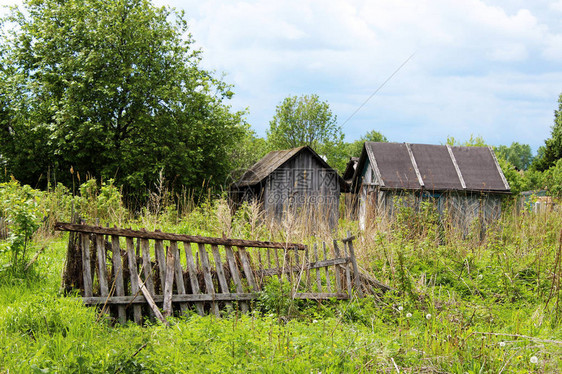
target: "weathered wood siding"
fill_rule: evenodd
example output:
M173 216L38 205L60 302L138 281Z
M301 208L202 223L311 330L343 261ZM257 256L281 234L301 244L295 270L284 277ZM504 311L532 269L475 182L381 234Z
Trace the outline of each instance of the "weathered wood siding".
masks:
M439 215L450 224L462 230L465 235L477 224L483 232L492 221L499 219L501 212L502 194L471 192L449 191L437 193L397 190L382 190L372 185L366 184L362 186L359 216L360 225L364 229L366 224L376 218L393 218L397 212L397 204L409 206L418 210L422 201L429 201L435 204Z
M267 177L263 189L263 203L266 214L271 218L279 220L286 218L288 214L297 215L312 224L320 220L327 221L331 229L337 226L340 189L337 173L332 169L327 169L308 152L302 152L274 171Z

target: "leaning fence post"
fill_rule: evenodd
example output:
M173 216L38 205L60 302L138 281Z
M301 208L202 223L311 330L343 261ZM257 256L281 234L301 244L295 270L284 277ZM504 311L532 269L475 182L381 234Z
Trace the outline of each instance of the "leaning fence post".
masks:
M353 244L353 240L354 238L349 231L347 233L348 237L344 240L348 243L347 244L349 250L350 258L352 263L354 274L354 281L357 293L360 298L363 298L363 293L361 287L361 283L360 274L354 251Z

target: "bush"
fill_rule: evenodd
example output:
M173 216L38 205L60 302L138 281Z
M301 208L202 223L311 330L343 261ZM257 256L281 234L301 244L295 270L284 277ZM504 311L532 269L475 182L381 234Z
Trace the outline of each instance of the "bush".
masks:
M264 313L273 313L280 317L288 317L295 316L298 310L298 306L296 300L292 298L292 291L290 283L273 278L271 278L264 286L262 291L260 293L257 304L260 311Z
M0 184L0 217L2 217L9 230L8 241L9 262L2 264L0 271L3 273L7 272L12 277L19 277L23 276L25 265L28 259L29 248L32 246L31 239L38 228L40 224L37 201L36 200L37 192L27 185L21 186L17 181L13 180L9 182Z

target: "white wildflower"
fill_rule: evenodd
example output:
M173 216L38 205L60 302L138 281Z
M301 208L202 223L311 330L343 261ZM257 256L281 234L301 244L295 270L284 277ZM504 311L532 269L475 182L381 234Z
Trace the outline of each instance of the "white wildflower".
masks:
M403 306L399 306L398 309L399 311L403 311Z
M431 320L432 315L428 313L429 314L426 314L425 318L429 320L430 318Z
M536 356L532 356L530 359L530 362L533 364L537 364L539 360L538 359Z
M319 321L315 319L311 322L313 323L317 323Z
M411 318L412 317L412 313L409 313L409 311L406 315L407 318Z
M504 341L500 341L502 342L499 342L499 346L501 347L505 347L506 343Z

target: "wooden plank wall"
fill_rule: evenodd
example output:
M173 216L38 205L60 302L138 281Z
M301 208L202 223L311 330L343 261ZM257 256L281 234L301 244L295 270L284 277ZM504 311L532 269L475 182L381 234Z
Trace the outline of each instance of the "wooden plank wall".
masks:
M281 221L286 215L288 210L293 214L304 213L311 225L327 222L330 228L336 228L339 216L339 203L340 189L337 174L334 170L326 169L310 152L302 152L269 175L264 186L263 196L264 208L269 216Z
M79 237L78 241L82 268L83 300L86 305L102 305L116 321L123 323L129 319L141 324L144 318L153 318L159 311L149 307L148 302L152 301L163 310L163 316L180 315L190 309L201 315L208 314L220 315L220 311L235 306L245 313L250 309L251 301L256 299L266 283L271 280L291 282L294 298L319 300L326 299L347 299L351 297L354 289L362 297L361 279L355 258L352 237L326 245L315 246L311 249L301 244L250 241L171 234L61 223L56 223L56 230L76 232Z

